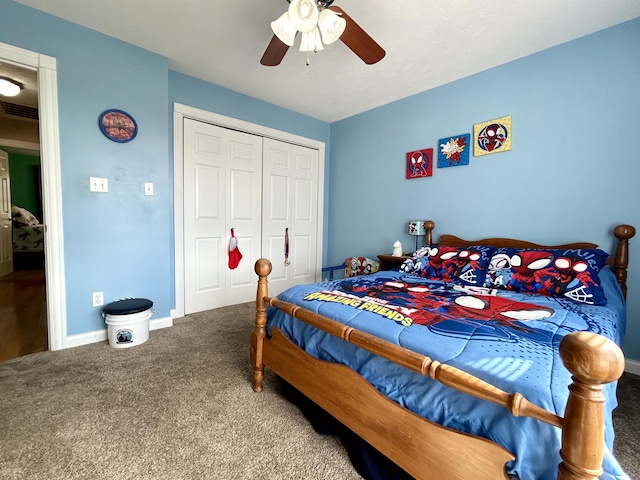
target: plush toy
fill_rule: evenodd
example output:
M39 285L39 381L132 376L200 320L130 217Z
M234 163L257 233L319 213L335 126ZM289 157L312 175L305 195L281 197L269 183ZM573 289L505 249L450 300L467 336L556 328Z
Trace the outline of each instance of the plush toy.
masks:
M379 271L379 263L369 258L365 257L350 257L345 260L345 277L351 277L361 275L365 275Z
M399 257L403 255L403 251L402 246L400 241L396 241L395 243L394 241L392 256Z

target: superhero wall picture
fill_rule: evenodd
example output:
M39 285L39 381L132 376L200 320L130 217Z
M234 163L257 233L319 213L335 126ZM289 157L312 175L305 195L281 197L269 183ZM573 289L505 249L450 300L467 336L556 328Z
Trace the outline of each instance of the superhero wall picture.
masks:
M511 150L512 136L512 116L506 116L474 125L474 156L479 156L506 151Z
M439 148L438 159L438 168L442 168L469 164L470 134L462 134L443 138L438 141Z
M433 149L431 148L406 153L406 179L409 179L425 177L431 177L433 169Z

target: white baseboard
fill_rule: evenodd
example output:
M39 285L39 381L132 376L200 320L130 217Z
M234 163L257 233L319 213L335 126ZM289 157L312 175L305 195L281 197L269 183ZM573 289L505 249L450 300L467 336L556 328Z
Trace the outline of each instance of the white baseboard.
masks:
M625 371L640 376L640 361L628 359L625 359Z
M106 327L105 329L75 335L67 336L66 339L64 348L70 348L93 343L108 341L108 331ZM165 317L163 318L155 319L149 321L149 330L155 330L173 326L173 317Z

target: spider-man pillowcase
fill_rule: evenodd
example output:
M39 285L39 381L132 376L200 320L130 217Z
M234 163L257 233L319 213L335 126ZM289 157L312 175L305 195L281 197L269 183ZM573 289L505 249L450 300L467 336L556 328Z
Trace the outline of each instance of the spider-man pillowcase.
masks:
M482 286L485 281L485 277L491 256L495 248L486 246L457 247L441 246L426 246L415 252L413 257L406 260L400 267L401 271L429 279L460 283L467 285Z
M493 253L489 263L484 285L488 287L567 298L579 302L596 305L606 305L607 301L598 274L605 264L609 254L599 249L534 249L498 248Z

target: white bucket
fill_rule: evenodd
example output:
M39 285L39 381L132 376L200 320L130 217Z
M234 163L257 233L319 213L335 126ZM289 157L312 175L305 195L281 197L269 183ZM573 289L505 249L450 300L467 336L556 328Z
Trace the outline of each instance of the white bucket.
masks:
M151 316L151 308L142 312L125 315L115 315L105 314L105 321L107 325L109 343L111 347L120 348L125 348L141 344L147 341L149 337L149 320Z
M127 298L108 304L103 310L103 316L107 325L108 333L108 338L110 346L116 348L125 348L141 344L147 341L149 337L149 320L153 312L153 302L146 299Z

